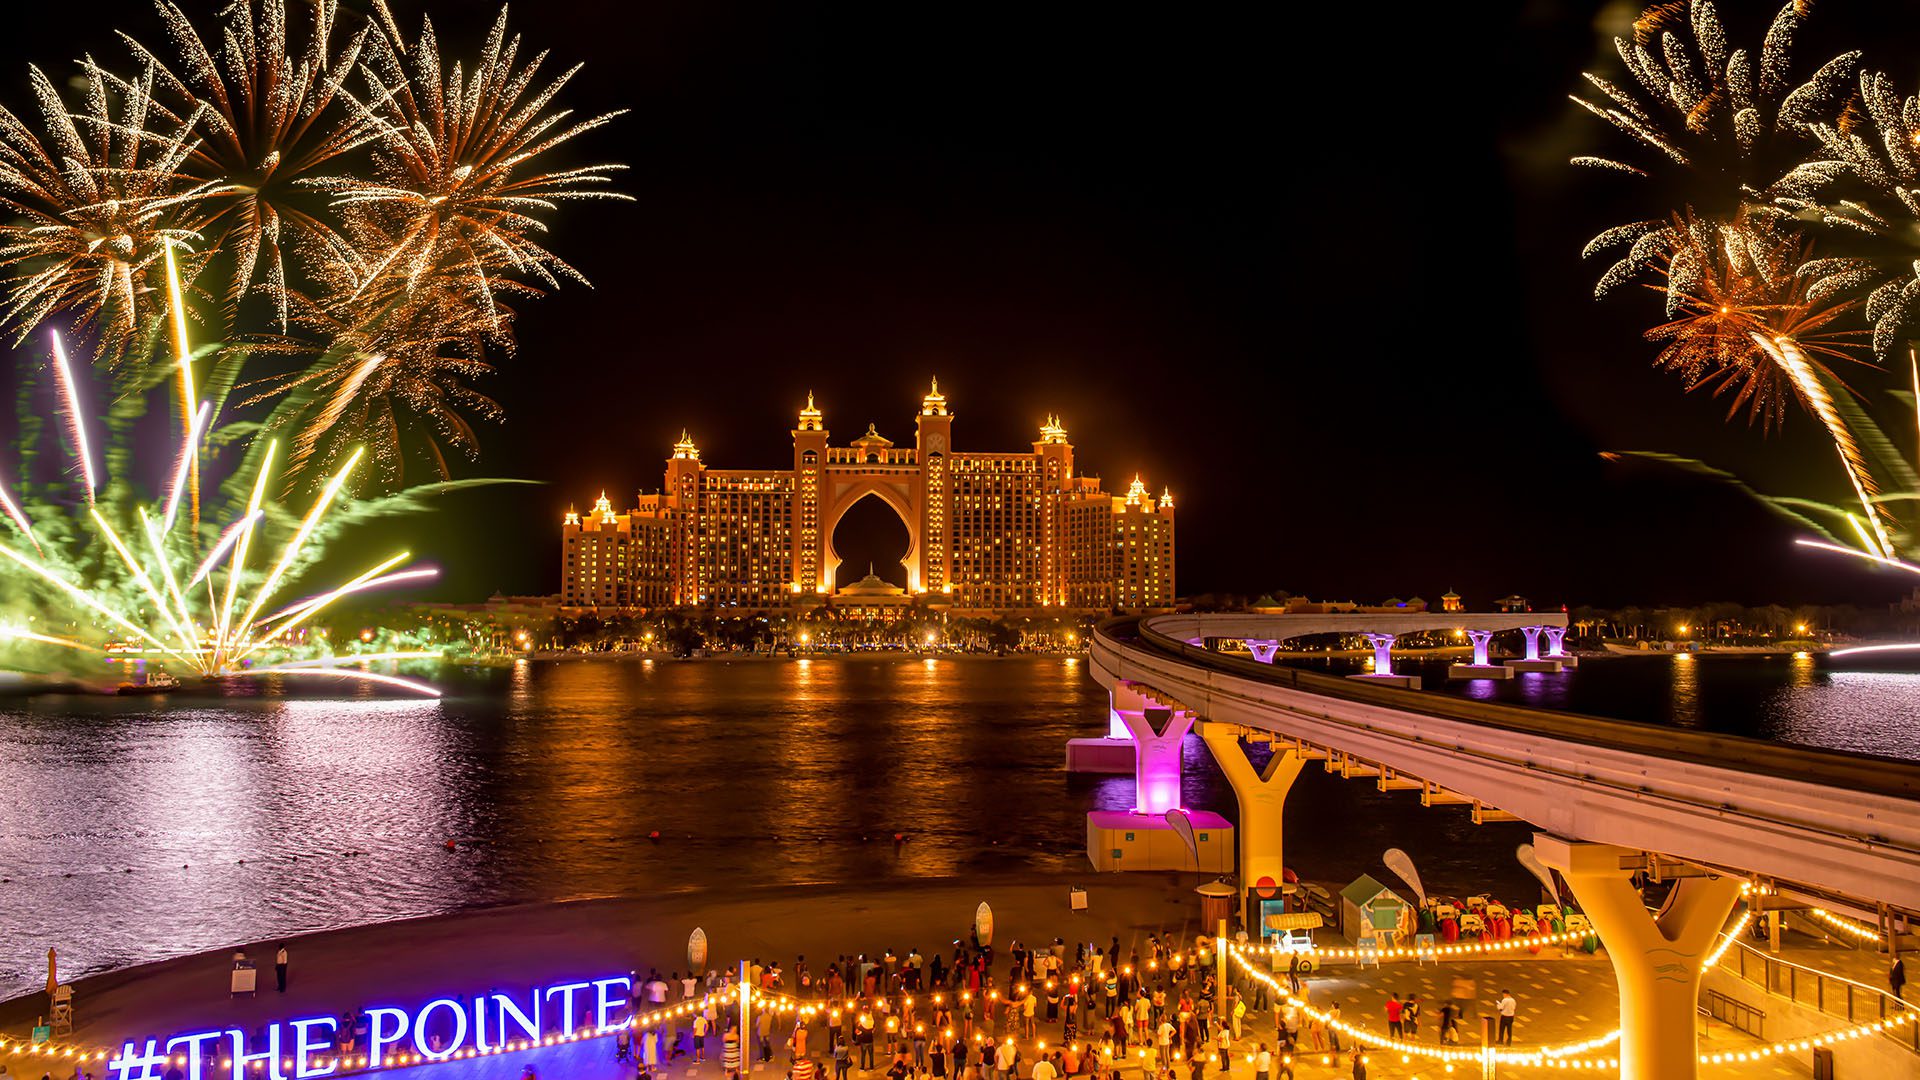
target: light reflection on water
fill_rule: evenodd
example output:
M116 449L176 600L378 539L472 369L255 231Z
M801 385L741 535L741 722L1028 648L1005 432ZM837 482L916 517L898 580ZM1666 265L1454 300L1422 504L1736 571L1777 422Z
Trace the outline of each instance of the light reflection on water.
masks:
M490 672L450 675L444 700L279 700L41 699L0 710L0 997L33 987L51 945L73 976L235 943L489 904L764 883L1085 870L1085 812L1131 807L1131 777L1068 776L1063 769L1065 739L1105 733L1106 702L1079 662L1057 659L966 661L899 658L794 662L523 662ZM1683 680L1666 657L1590 662L1575 674L1453 685L1454 692L1660 722L1688 716L1700 728L1920 757L1905 721L1920 703L1920 674L1831 673L1808 662L1701 659ZM1531 830L1522 823L1472 827L1462 807L1421 809L1413 799L1308 768L1287 800L1288 863L1307 876L1339 884L1380 868L1379 852L1395 845L1412 852L1431 890L1462 894L1496 888L1524 898L1532 887L1511 856ZM1198 739L1187 740L1183 802L1236 817L1234 801Z

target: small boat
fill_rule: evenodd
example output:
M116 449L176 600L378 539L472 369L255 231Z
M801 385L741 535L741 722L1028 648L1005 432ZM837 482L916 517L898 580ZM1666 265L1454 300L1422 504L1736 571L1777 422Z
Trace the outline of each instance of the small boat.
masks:
M117 694L129 696L167 693L180 688L180 681L163 671L156 671L145 674L139 681L121 682L117 689Z

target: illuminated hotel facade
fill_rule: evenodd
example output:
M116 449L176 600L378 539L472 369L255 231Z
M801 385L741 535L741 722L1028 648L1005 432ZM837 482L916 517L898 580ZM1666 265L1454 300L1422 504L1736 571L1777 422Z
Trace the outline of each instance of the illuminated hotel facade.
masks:
M843 513L864 499L875 498L897 513L910 538L904 559L908 594L955 609L1146 609L1172 606L1174 595L1174 504L1169 492L1155 499L1138 477L1121 496L1105 492L1097 477L1076 474L1073 447L1058 419L1049 417L1029 451L994 454L954 450L951 413L935 382L920 404L913 447L898 447L872 427L844 446L831 446L822 413L810 395L792 430L792 458L779 469L710 469L692 439L684 434L667 460L662 488L619 513L604 494L585 517L570 510L564 519L561 603L567 607L622 608L689 606L769 608L818 603L861 575L843 577L832 534Z

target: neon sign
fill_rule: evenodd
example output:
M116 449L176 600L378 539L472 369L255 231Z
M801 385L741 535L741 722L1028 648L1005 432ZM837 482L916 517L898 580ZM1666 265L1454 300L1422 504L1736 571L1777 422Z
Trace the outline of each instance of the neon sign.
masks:
M437 997L412 1010L385 1006L364 1009L365 1032L341 1033L339 1017L313 1016L271 1023L251 1034L236 1028L191 1031L164 1040L147 1037L139 1047L130 1039L107 1065L112 1080L162 1080L169 1065L183 1066L187 1080L299 1080L336 1075L351 1062L370 1070L491 1054L576 1035L581 1031L603 1032L630 1024L631 975L530 988L522 998L494 991L467 998ZM356 1047L351 1053L340 1050L341 1035L350 1034Z

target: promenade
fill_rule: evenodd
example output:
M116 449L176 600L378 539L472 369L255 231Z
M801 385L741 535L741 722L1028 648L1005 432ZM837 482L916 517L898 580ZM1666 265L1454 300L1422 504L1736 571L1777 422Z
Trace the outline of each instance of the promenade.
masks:
M778 962L792 975L797 956L807 956L816 974L840 953L950 953L954 939L966 937L976 905L985 899L996 911L994 968L1002 969L1009 944L1120 940L1124 954L1147 951L1149 936L1185 944L1201 931L1191 876L1095 874L1004 883L947 880L879 887L826 886L691 893L495 909L365 927L291 940L291 981L286 995L274 993L270 963L274 942L252 943L249 951L262 962L260 995L230 1000L226 991L231 949L87 979L78 984L76 1044L117 1047L121 1040L224 1027L245 1029L292 1016L339 1015L343 1010L586 977L685 970L686 935L697 925L707 932L715 968L745 957ZM1590 1039L1615 1026L1613 976L1606 958L1549 947L1539 956L1504 959L1455 958L1438 964L1330 965L1309 979L1305 992L1318 1007L1337 1000L1348 1023L1384 1033L1387 994L1413 995L1423 1003L1421 1039L1433 1040L1440 1004L1451 999L1463 1008L1463 1046L1478 1045L1479 1018L1506 989L1520 1002L1514 1048ZM614 1062L614 1040L603 1038L497 1056L386 1071L409 1080L518 1080L530 1064L546 1080L598 1080L632 1076L632 1066ZM1377 1051L1368 1060L1370 1077L1443 1076L1478 1070ZM1804 1059L1779 1058L1703 1069L1706 1077L1810 1076ZM1251 1011L1230 1074L1252 1079L1242 1055L1273 1036L1272 1012ZM18 1038L44 1006L41 995L0 1005L0 1032ZM1351 1076L1350 1063L1302 1053L1293 1064L1298 1076ZM1754 1040L1715 1024L1705 1032L1704 1052L1751 1048ZM667 1064L660 1077L721 1077L717 1062L696 1070L682 1058ZM71 1076L34 1059L12 1061L15 1076ZM1069 911L1067 889L1076 882L1088 888L1088 911ZM786 1075L786 1054L777 1048L774 1062L753 1074L775 1080ZM1502 1066L1500 1076L1564 1075L1564 1070ZM810 1044L816 1062L828 1063L822 1019ZM1037 1037L1059 1046L1059 1025L1042 1025ZM1028 1039L1024 1060L1032 1063L1038 1040ZM1189 1080L1183 1063L1175 1080Z

